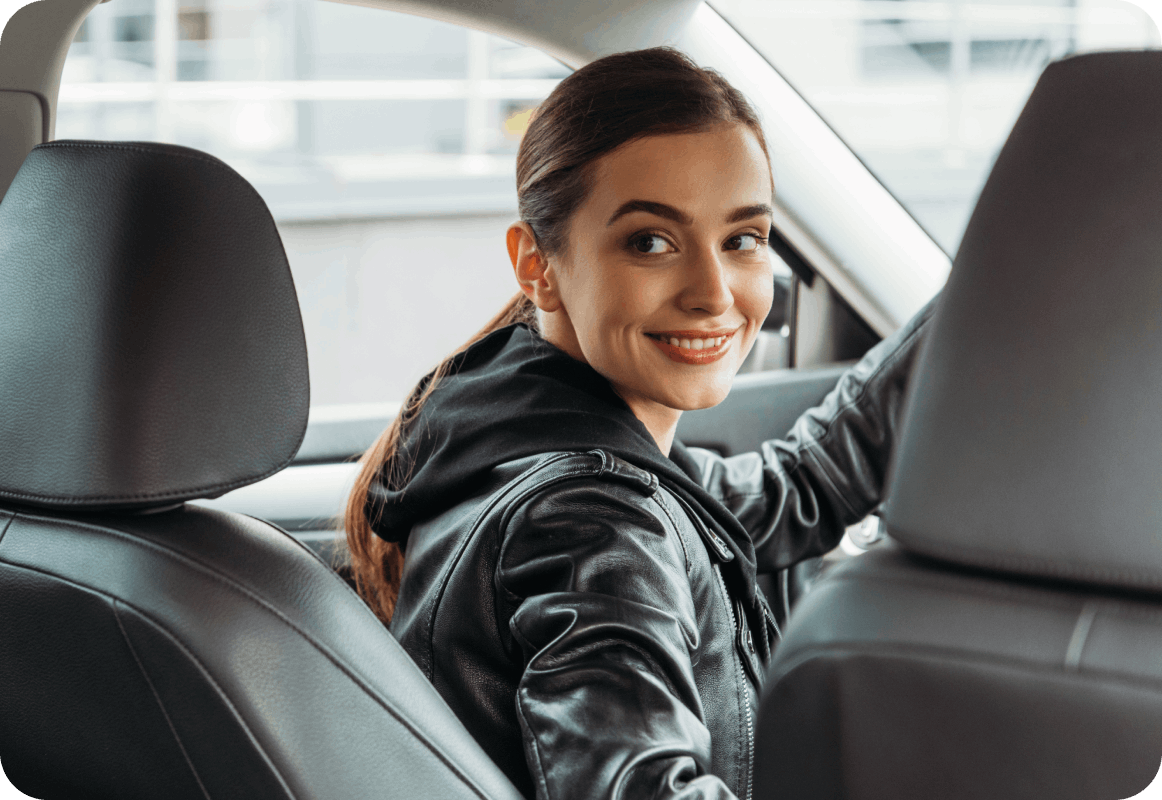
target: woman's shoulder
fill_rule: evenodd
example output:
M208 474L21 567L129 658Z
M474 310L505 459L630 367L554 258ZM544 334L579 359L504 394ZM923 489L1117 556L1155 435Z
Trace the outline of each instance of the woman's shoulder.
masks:
M667 586L683 595L689 595L690 547L696 536L681 506L652 473L602 450L548 454L510 486L489 524L498 534L497 573L498 585L511 599L552 591L596 591L635 596L634 586L640 587L644 596L652 596L659 586Z

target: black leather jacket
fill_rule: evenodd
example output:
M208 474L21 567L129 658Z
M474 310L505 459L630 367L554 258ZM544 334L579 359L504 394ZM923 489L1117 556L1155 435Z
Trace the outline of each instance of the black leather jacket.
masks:
M684 499L662 485L655 475L598 447L584 452L545 441L543 452L494 464L454 483L458 494L436 514L412 522L407 540L405 575L391 630L478 741L523 792L542 798L750 798L755 717L765 663L744 610L722 574L733 554ZM772 571L833 548L846 527L877 507L910 364L930 306L846 373L823 403L802 416L784 441L764 442L759 452L725 459L706 451L681 449L705 488L739 517L755 542L759 570ZM413 504L426 497L421 479Z

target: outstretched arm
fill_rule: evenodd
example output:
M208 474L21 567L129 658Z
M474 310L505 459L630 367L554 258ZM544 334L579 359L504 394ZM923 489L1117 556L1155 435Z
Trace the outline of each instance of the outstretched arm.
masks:
M762 442L759 452L724 458L694 447L688 451L701 468L703 485L734 512L753 536L760 573L776 571L836 547L846 527L860 520L879 506L892 450L898 438L900 418L911 368L937 301L936 297L900 329L870 350L859 362L841 376L836 386L819 405L801 414L785 439Z

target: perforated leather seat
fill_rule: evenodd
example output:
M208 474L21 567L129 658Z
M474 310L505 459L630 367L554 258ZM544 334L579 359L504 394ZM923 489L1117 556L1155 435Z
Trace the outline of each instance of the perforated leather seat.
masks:
M883 515L894 544L857 558L821 583L796 610L773 668L761 709L756 796L775 798L1034 798L1116 800L1135 795L1155 778L1162 756L1162 314L1162 52L1078 56L1049 66L1027 103L979 199L914 376Z
M517 792L466 732L381 624L328 567L286 534L259 520L183 504L261 479L289 464L304 434L308 403L306 351L294 286L273 221L254 189L221 161L187 148L149 144L56 142L33 149L0 206L0 761L12 783L39 798L516 798Z

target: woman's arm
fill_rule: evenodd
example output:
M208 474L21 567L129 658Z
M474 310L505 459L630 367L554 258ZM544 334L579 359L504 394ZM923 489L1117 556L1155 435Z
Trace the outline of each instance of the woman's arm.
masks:
M497 570L498 608L510 610L508 630L526 668L518 686L517 705L527 760L539 798L661 798L686 800L735 797L719 779L708 774L712 745L693 671L691 652L699 642L684 541L659 505L632 487L591 478L579 478L562 483L521 506L507 525Z
M895 444L911 366L936 303L936 297L900 329L873 348L843 376L821 404L803 413L785 439L763 442L759 452L724 458L696 447L689 451L702 471L702 484L734 512L753 536L760 573L779 570L836 547L846 527L859 521L879 505L891 453Z

